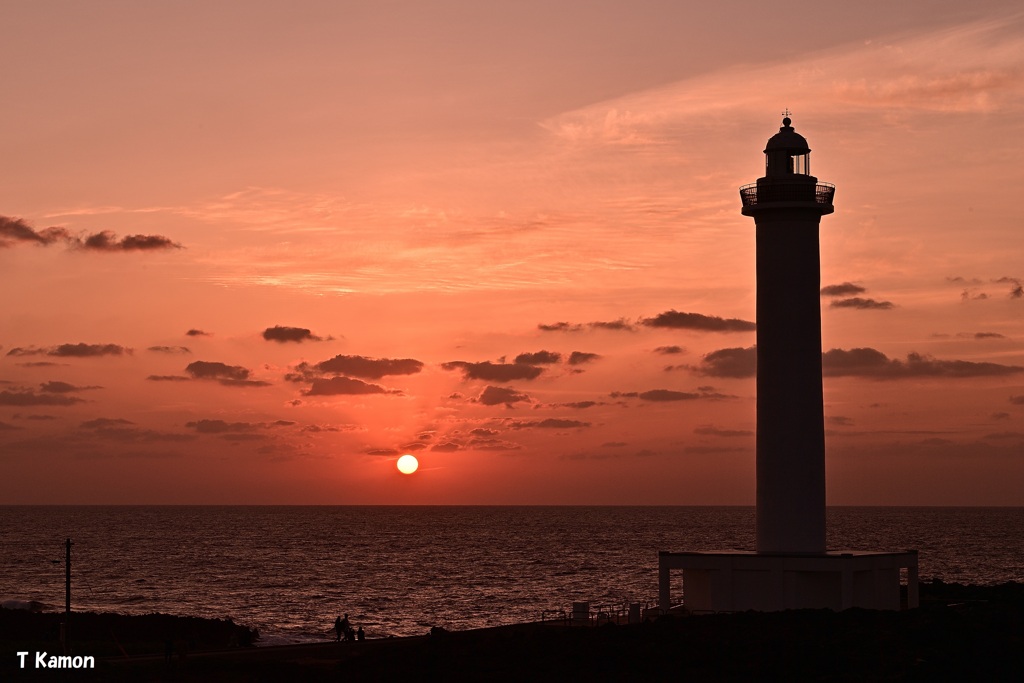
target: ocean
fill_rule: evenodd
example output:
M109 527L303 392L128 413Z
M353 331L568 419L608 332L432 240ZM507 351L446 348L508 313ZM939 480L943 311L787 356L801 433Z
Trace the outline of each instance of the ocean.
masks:
M331 637L334 617L347 613L354 627L362 626L369 638L425 634L433 625L456 630L538 620L544 610L567 610L575 600L617 607L629 602L656 603L658 551L753 549L754 507L428 507L0 506L0 601L36 601L55 611L64 609L64 540L72 538L72 604L75 611L105 611L138 614L154 612L224 618L260 629L262 645L317 641ZM921 578L981 584L1024 581L1024 508L829 507L828 548L894 551L918 548Z

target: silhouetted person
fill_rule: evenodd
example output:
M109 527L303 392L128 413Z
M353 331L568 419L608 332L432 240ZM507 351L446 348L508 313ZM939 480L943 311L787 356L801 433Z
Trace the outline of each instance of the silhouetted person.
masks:
M365 639L365 633L361 625L356 632L356 636L358 641L364 641Z
M344 637L344 641L348 641L352 640L351 634L352 630L348 616L347 612L340 622L341 633Z
M334 629L336 633L336 641L340 641L344 629L342 620L339 615L334 622Z

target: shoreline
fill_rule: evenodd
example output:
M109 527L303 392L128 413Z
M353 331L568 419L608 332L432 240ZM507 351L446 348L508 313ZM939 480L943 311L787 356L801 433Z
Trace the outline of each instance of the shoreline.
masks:
M162 651L139 655L98 657L95 670L75 672L75 680L118 681L158 680L205 681L299 680L322 681L348 677L358 680L530 681L599 679L640 680L700 676L713 680L774 677L811 681L934 680L957 678L994 681L1015 680L1024 667L1024 584L1012 582L995 586L967 586L936 581L923 584L922 607L903 612L803 610L769 613L754 612L657 618L630 625L568 626L553 622L538 622L352 642L331 642L186 651L167 658ZM13 668L13 652L4 652L3 680L42 680L53 673Z

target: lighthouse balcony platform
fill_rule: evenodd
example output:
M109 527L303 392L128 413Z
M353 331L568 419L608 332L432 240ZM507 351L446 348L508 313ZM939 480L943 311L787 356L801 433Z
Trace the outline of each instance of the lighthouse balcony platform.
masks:
M832 205L835 193L835 187L832 183L820 182L813 182L814 178L809 178L810 182L767 180L763 179L757 183L752 183L739 188L743 207L752 207L770 203L791 202L811 202L823 205Z

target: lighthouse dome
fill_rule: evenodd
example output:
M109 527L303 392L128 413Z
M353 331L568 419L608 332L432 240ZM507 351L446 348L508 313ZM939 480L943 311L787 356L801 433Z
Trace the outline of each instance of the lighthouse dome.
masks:
M783 119L783 124L778 133L771 137L768 141L765 149L765 153L776 150L785 150L792 154L805 154L810 152L808 144L805 138L796 132L791 126L791 119L787 117Z

